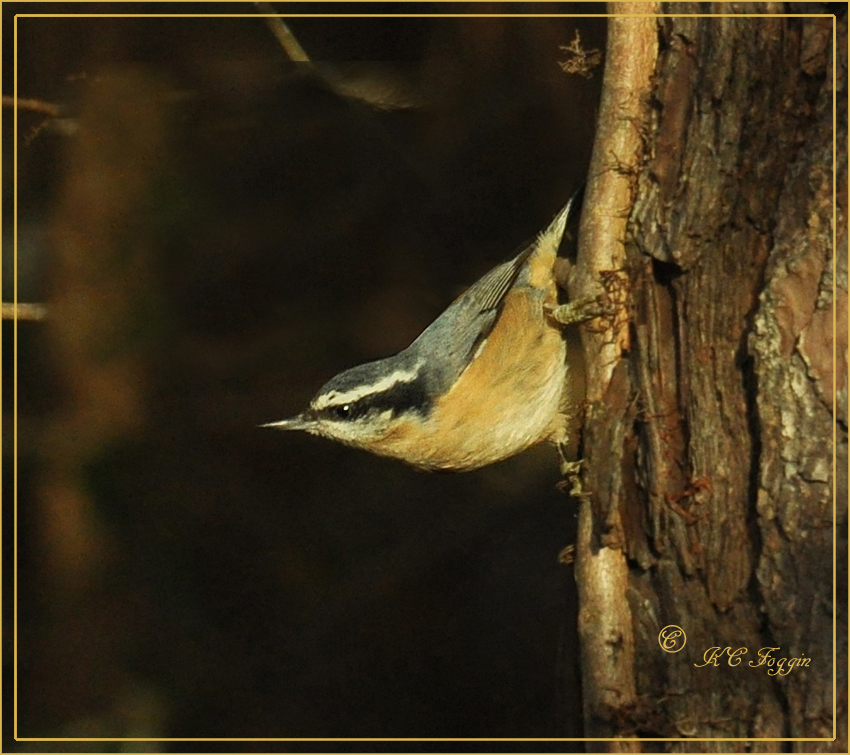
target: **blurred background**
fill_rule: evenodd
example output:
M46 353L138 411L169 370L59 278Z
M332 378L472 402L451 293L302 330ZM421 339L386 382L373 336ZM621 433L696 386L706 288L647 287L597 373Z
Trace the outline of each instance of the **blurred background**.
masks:
M17 724L19 737L565 737L581 735L572 567L558 563L558 553L574 539L576 506L558 490L556 453L545 447L471 474L427 474L316 438L256 428L299 411L325 380L345 368L402 349L467 286L541 230L581 182L589 159L602 68L587 77L562 70L578 28L583 49L604 49L604 18L289 18L289 27L316 65L294 64L252 4L3 4L3 95L13 95L16 51L18 98L35 98L56 110L19 109L17 150L17 299L47 304L47 319L17 324L17 520L13 520L14 325L3 320L4 637L13 636L13 536L17 533ZM3 104L3 301L13 300L13 110ZM599 5L438 6L440 12L596 13ZM29 13L157 13L244 13L243 18L33 18L13 15ZM106 749L190 751L190 742L106 744ZM67 744L13 742L7 717L5 750L69 749ZM4 644L5 700L12 699L13 646ZM302 4L287 12L351 12L351 7ZM357 12L409 13L430 8L387 4Z

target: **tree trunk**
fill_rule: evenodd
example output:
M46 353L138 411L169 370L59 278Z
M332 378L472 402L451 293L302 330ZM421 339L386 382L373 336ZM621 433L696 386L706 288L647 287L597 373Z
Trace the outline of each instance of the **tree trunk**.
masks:
M605 289L612 307L605 326L583 330L589 385L584 436L584 487L577 554L586 737L704 739L708 741L653 743L646 749L846 751L847 279L847 60L846 15L814 17L821 7L805 5L806 16L611 18L600 123L585 203L579 262L569 285L572 296ZM713 4L710 13L787 13L795 10L778 4ZM705 5L668 4L648 10L672 14L704 12ZM615 4L611 12L647 13L648 5ZM663 629L671 624L683 629L686 645ZM620 742L610 749L641 749L640 741ZM791 743L743 739L799 740Z

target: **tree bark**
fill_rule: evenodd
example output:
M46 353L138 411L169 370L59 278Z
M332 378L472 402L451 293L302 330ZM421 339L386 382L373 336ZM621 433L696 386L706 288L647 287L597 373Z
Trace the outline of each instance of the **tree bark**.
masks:
M588 182L577 269L569 284L572 297L605 290L612 306L605 326L583 329L589 385L584 437L584 489L577 554L586 737L705 739L651 744L677 750L846 751L846 556L847 458L846 17L697 17L693 4L663 4L658 18L623 17L611 20L599 130ZM779 4L714 4L710 13L788 13ZM688 640L680 652L664 652L658 636L670 624L682 628ZM640 741L618 741L608 749L641 749ZM779 658L804 659L790 668L777 666ZM756 665L767 647L776 662ZM615 4L612 13L636 12L627 4ZM821 741L754 741L766 738ZM839 604L835 603L836 556Z

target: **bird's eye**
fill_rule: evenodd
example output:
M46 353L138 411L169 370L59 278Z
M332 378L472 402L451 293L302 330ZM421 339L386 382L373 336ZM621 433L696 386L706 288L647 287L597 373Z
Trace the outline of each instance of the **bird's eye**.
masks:
M351 415L351 406L348 404L335 407L334 411L336 415L339 419L348 419Z

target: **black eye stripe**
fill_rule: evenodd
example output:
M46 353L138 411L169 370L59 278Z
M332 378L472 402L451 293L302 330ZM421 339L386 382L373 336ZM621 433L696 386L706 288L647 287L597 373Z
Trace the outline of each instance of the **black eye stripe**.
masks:
M378 393L367 395L358 400L332 406L325 408L321 413L331 419L339 421L351 421L359 419L371 412L380 413L391 411L394 417L406 412L413 411L423 415L427 414L430 409L432 402L418 380L408 383L399 383L384 391Z

